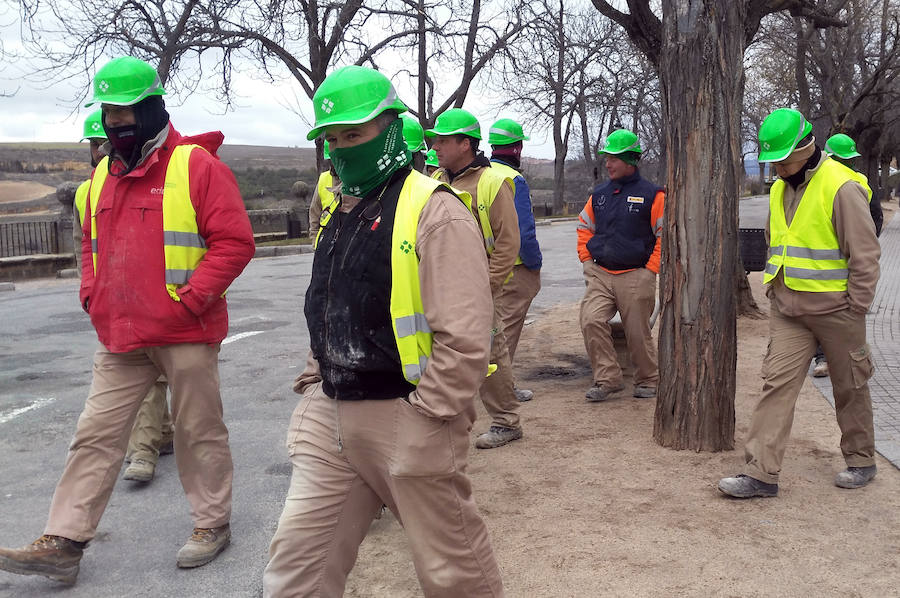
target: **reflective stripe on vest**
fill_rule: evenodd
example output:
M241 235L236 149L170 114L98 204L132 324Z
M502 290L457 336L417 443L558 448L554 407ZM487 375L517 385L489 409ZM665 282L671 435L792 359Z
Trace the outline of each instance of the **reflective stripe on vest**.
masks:
M497 170L502 175L512 181L514 196L516 192L516 184L515 182L516 178L521 177L524 181L524 178L521 173L506 164L496 162L492 162L490 167ZM514 264L515 265L519 265L523 263L523 261L520 255L518 255Z
M205 240L199 233L195 212L190 196L189 164L191 152L195 149L206 151L201 145L177 145L173 150L166 169L162 202L163 230L163 247L165 258L165 281L167 291L174 301L181 301L176 289L188 282L195 269L207 251ZM92 250L94 275L97 271L97 244L96 207L108 174L108 157L104 157L96 168L90 189Z
M848 290L848 263L840 248L838 239L832 223L834 197L841 186L850 180L855 180L853 171L827 157L822 163L806 187L790 226L786 224L784 208L784 181L780 179L773 184L770 193L770 244L767 263L764 274L764 283L768 283L783 269L785 285L792 290L812 292L838 292Z
M83 227L85 216L85 211L88 193L90 188L90 178L80 184L76 191L73 207L75 213L81 226ZM78 247L76 250L80 250Z
M419 259L415 251L419 218L424 207L435 190L443 188L460 196L470 209L471 199L467 193L452 190L448 185L414 171L405 180L398 198L391 243L391 259L392 277L390 303L392 326L405 378L412 384L417 385L426 368L432 350L433 334L424 313L419 278Z
M323 228L327 225L331 218L333 210L337 208L337 202L336 195L329 189L334 186L333 176L330 171L321 172L317 184L317 191L322 209L323 210L320 216L319 226L316 237L313 241L313 249L317 248L316 247Z

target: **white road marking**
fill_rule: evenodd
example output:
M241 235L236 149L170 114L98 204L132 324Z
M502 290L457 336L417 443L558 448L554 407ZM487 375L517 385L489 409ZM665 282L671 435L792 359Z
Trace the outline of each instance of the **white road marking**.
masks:
M32 410L36 409L53 402L55 398L50 397L48 398L41 398L37 399L31 404L24 407L18 408L5 413L0 413L0 424L6 423Z
M245 338L261 334L266 331L250 331L246 332L242 332L226 338L222 342L223 345Z

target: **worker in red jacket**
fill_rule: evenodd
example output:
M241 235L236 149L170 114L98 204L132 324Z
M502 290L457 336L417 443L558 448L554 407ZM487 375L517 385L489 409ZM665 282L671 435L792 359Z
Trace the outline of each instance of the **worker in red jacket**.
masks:
M106 155L93 172L85 213L81 299L102 343L95 354L92 385L52 501L44 535L20 550L0 549L0 568L14 573L43 575L67 583L75 583L84 547L93 538L123 462L131 426L143 398L161 374L166 375L172 394L176 461L194 522L193 534L177 554L178 567L197 567L214 559L230 541L232 462L219 392L218 351L228 327L225 291L254 255L252 229L233 174L215 155L224 137L218 132L185 138L172 127L161 96L165 93L154 68L139 59L121 56L105 65L95 75L91 105L99 102L109 143L104 146Z

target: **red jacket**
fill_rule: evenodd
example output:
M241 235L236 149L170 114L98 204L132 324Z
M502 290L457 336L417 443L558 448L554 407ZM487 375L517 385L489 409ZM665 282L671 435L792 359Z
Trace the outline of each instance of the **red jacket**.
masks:
M102 344L111 352L126 352L142 347L184 343L219 343L226 337L228 325L226 300L221 295L252 258L255 250L252 230L235 178L228 167L218 159L216 152L224 138L220 131L184 138L170 125L168 137L133 171L122 177L108 175L96 209L98 252L96 278L92 266L90 218L86 216L83 229L81 302L88 312ZM174 146L197 143L209 151L192 151L189 161L190 196L196 213L199 232L205 239L208 250L186 285L177 290L182 301L176 302L168 295L165 285L165 263L163 245L162 193L166 169ZM88 197L86 215L92 213ZM113 171L123 166L116 161Z

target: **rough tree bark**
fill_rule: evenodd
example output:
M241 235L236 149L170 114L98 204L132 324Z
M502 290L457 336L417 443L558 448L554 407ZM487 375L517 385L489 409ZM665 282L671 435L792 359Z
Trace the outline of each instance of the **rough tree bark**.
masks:
M734 401L736 369L736 303L733 296L737 285L737 208L740 173L740 110L744 85L742 61L744 46L742 37L734 34L744 28L743 3L711 0L699 1L663 0L663 37L660 70L667 149L667 199L663 239L661 292L663 305L659 353L661 376L653 434L659 444L672 448L716 451L734 448Z

